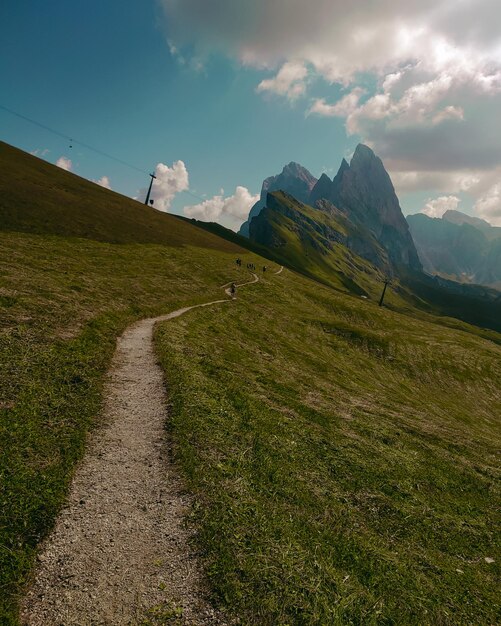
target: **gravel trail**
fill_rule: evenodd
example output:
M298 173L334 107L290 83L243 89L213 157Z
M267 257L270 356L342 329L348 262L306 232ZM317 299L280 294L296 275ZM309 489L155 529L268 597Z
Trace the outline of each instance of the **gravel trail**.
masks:
M157 318L143 320L128 328L118 340L116 351L106 385L103 424L90 435L86 454L76 471L66 507L62 511L51 534L42 547L34 581L24 600L21 613L21 623L31 626L73 626L130 625L140 623L149 609L161 605L182 607L182 620L173 622L196 625L226 624L204 599L204 586L199 564L190 542L191 535L184 522L190 507L190 499L183 491L181 482L170 457L170 444L166 435L167 403L163 374L155 357L152 338L154 323L177 317L196 307L187 307ZM209 306L230 301L219 300L197 306Z

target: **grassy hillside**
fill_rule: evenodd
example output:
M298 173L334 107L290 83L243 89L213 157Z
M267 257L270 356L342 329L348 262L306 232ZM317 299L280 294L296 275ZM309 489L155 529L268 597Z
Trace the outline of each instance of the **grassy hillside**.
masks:
M2 190L0 197L0 624L16 623L16 598L29 572L38 541L46 534L64 500L74 465L83 452L86 431L98 420L103 377L114 349L116 336L132 321L185 305L221 297L220 285L236 277L233 260L244 251L236 245L169 216L158 213L3 144L0 151L0 175ZM162 245L143 242L161 240Z
M136 244L113 245L86 240L16 233L0 233L0 624L14 623L16 596L31 567L37 542L45 535L64 499L74 465L83 452L86 430L98 420L103 377L115 347L115 338L132 321L192 303L221 298L220 285L236 278L232 254L214 249Z
M493 624L501 621L498 590L500 569L499 520L499 479L501 346L471 334L379 308L376 304L329 290L286 271L279 276L269 276L240 296L237 306L227 307L215 318L210 311L162 325L157 332L157 345L169 383L176 456L197 498L196 518L207 569L216 595L248 624L340 624Z
M194 247L184 248L142 244L115 245L75 239L0 232L0 608L0 623L9 624L15 605L15 596L29 569L37 542L44 536L63 501L74 464L82 454L86 430L95 422L99 413L102 379L114 349L116 336L135 319L162 313L183 305L221 297L220 285L237 277L231 253Z
M501 336L449 319L418 315L394 288L387 296L390 307L405 307L405 313L376 307L377 275L348 265L356 283L369 293L373 300L343 294L286 271L278 276L266 273L260 282L241 291L237 301L211 310L199 310L158 329L157 348L168 377L178 464L198 502L194 514L215 597L250 624L344 624L348 623L491 624L499 622L494 583L500 569L496 537L499 465L495 457L499 441ZM259 265L269 262L187 222L161 214L4 145L0 151L0 476L0 624L16 624L16 602L32 566L38 542L46 535L63 503L75 464L83 454L86 432L99 421L102 384L119 333L134 320L221 296L220 285L236 278L235 255Z
M235 245L223 244L220 238L192 227L189 223L99 186L0 141L0 228L5 231L9 230L40 234L55 234L63 236L73 236L114 243L158 243L170 246L183 246L188 244L220 250L222 245L228 250L237 251L242 249Z

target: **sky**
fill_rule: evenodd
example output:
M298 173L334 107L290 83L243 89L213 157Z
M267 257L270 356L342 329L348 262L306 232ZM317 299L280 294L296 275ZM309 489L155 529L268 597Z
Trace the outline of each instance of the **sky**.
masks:
M18 0L0 5L0 139L97 183L143 202L152 171L156 174L152 194L156 209L213 221L238 229L260 192L263 179L279 173L289 161L299 162L318 178L324 171L333 178L343 157L349 159L359 141L368 145L381 157L393 180L404 214L420 212L439 218L446 209L457 209L501 226L501 29L499 25L499 0L343 0L127 0L55 0L45 3L34 0Z

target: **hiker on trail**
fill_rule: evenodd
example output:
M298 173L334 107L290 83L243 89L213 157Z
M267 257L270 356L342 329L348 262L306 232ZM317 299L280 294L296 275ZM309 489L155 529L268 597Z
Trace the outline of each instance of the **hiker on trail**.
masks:
M263 266L263 270L262 270L264 274L266 271L267 267L265 266Z
M235 298L236 290L236 284L234 283L232 283L230 289L230 293L232 298Z

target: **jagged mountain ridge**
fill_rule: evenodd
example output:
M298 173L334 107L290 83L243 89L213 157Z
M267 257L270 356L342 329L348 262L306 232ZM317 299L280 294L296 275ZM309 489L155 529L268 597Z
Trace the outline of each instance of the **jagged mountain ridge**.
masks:
M403 265L414 270L421 270L421 264L409 231L408 225L403 215L391 180L380 158L367 146L359 143L349 165L344 158L338 172L330 184L327 176L323 175L310 194L309 205L318 206L321 200L327 200L341 213L354 224L368 229L382 246L387 250L389 261L395 266Z
M462 282L476 283L501 288L501 234L501 229L493 227L483 220L471 217L457 211L445 213L442 218L433 218L421 213L408 216L407 220L421 260L424 268L429 274L444 276Z
M241 227L240 234L251 236L249 226L265 207L267 202L267 193L278 190L288 193L298 201L324 212L341 217L352 224L351 232L357 232L344 243L348 248L380 268L390 273L400 266L420 271L422 267L405 219L403 215L391 181L381 161L370 148L359 143L349 165L344 158L338 172L332 181L325 173L317 180L303 167L293 163L287 165L279 176L269 178L264 181L260 199L251 210L248 221Z
M454 210L448 210L442 215L442 219L452 223L460 225L464 224L468 224L478 229L489 239L501 238L501 227L492 226L488 221L480 218L468 215L460 211Z

